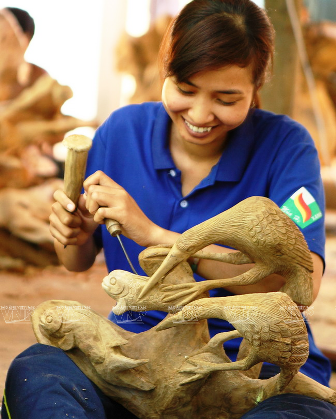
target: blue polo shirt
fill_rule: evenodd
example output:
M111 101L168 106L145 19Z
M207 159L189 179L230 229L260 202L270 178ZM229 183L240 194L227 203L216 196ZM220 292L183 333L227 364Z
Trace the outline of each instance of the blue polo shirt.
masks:
M150 102L139 105L130 105L115 111L97 131L89 154L87 176L100 169L124 188L135 200L144 213L156 224L168 230L180 233L230 208L247 197L254 196L267 196L290 215L292 210L291 204L296 203L302 215L301 226L310 250L324 258L324 195L317 152L312 138L304 127L287 117L273 114L262 110L251 110L243 124L231 131L221 158L208 175L186 197L181 194L181 173L174 164L169 149L169 130L171 121L161 102ZM165 317L166 313L155 311L140 313L127 312L121 316L110 315L110 319L125 329L137 333L147 330ZM100 226L95 234L96 239L104 248L106 263L109 271L116 269L131 270L116 239L111 237L105 227ZM311 340L311 356L317 367L303 372L325 384L330 370L328 364ZM123 236L123 243L138 273L144 274L138 263L138 255L144 248ZM210 335L233 329L230 323L217 319L209 319ZM225 350L230 358L235 359L240 341L236 339L225 343ZM231 294L222 288L210 291L211 296L226 296ZM312 213L306 205L315 205ZM302 201L302 190L308 199ZM204 280L196 275L196 280Z

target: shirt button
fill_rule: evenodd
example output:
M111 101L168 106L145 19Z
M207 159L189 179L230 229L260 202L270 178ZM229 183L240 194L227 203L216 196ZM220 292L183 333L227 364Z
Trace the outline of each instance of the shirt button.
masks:
M188 207L188 201L186 200L182 200L180 203L180 205L183 209L184 208Z
M172 177L175 177L176 175L176 171L172 169L171 169L169 173Z

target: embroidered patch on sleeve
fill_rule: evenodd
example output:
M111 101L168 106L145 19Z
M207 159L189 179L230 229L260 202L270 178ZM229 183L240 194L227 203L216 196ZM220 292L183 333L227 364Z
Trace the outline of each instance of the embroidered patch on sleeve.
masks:
M299 227L303 229L308 226L322 217L322 213L317 203L314 198L306 188L302 187L297 191L282 205L281 210L289 216Z

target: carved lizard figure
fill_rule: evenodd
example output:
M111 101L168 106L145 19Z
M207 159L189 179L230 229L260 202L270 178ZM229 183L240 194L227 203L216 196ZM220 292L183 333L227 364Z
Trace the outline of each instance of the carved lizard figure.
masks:
M39 342L57 347L65 351L69 351L73 349L78 348L89 360L101 377L109 383L126 387L147 390L154 389L153 385L137 375L132 370L147 363L149 359L133 359L123 355L121 351L120 347L127 344L128 340L121 336L117 331L110 327L109 322L103 317L89 309L82 306L75 302L51 300L43 303L33 312L32 319L34 332Z

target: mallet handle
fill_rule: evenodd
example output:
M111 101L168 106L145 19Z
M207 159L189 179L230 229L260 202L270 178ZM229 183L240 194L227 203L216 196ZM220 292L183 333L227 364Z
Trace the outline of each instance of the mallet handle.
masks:
M68 148L67 156L65 161L64 180L64 190L69 199L77 206L78 202L83 186L85 174L88 152L92 144L92 140L84 135L72 135L67 137L63 140L63 144Z
M64 183L64 189L67 196L75 203L76 207L82 190L84 179L88 154L88 152L92 145L92 140L86 136L80 135L74 135L64 138L63 143L68 149L67 157L65 162ZM117 221L110 219L106 219L105 224L109 232L113 237L121 234L121 229L120 225Z

